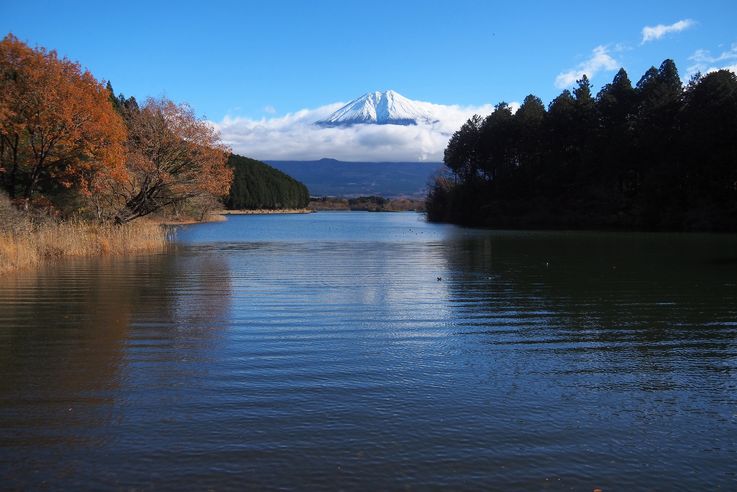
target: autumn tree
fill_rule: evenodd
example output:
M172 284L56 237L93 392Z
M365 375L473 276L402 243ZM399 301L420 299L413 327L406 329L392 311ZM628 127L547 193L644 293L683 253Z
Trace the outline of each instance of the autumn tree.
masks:
M226 166L229 149L221 143L218 134L208 122L197 117L188 105L178 105L166 99L149 99L141 108L128 112L127 121L129 138L127 153L127 179L121 183L111 180L109 184L114 195L122 200L123 205L114 216L115 223L124 223L149 214L168 206L175 205L194 198L209 195L220 197L228 194L232 178L232 169Z
M27 204L40 190L44 192L57 188L67 189L74 188L87 197L97 192L96 185L100 183L99 175L104 174L112 181L120 181L125 177L124 143L126 136L125 125L110 103L105 86L79 65L43 48L30 48L11 34L0 41L0 179L11 198L22 197Z

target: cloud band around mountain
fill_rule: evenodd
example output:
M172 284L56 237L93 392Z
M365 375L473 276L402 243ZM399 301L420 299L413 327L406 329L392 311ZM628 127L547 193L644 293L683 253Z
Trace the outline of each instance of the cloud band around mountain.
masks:
M312 109L305 109L279 117L256 119L227 116L219 122L212 122L213 126L219 131L223 140L236 153L263 160L311 160L327 157L349 161L442 161L444 150L451 136L469 118L475 114L485 116L493 112L493 106L489 104L478 106L441 105L429 103L420 103L432 113L437 121L431 124L421 124L411 126L362 124L345 127L327 127L316 125L316 121L323 120L346 103L335 103Z

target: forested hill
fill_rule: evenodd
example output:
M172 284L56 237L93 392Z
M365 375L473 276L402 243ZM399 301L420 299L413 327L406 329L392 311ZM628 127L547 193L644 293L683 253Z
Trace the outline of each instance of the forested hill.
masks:
M627 229L737 231L737 75L725 69L694 77L684 88L673 60L665 60L659 68L651 67L633 87L624 68L595 97L585 75L571 92L566 90L545 107L540 99L530 94L516 112L501 102L490 116L470 118L452 137L445 151L446 176L437 180L427 200L428 219L469 225L508 228L623 228Z
M226 207L230 209L271 209L294 208L306 208L309 202L309 192L305 185L286 174L260 161L237 155L232 153L227 164L234 169L234 175L230 193L225 202Z

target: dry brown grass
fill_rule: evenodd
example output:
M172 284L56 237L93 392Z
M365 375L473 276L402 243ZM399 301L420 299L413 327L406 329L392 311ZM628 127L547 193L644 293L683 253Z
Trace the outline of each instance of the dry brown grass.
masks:
M51 222L16 228L12 230L0 230L0 272L8 271L36 266L46 261L67 257L111 256L145 252L163 252L168 242L166 229L156 222L140 220L120 226L109 224L97 224L81 221Z

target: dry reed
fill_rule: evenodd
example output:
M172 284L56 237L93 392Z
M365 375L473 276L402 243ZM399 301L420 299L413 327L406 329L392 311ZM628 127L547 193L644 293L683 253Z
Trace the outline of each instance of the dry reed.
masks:
M51 222L15 230L0 230L0 272L3 272L35 266L47 261L67 257L115 256L135 253L164 251L168 243L167 230L159 224L154 222L140 220L120 226L109 224L97 224L81 221Z

